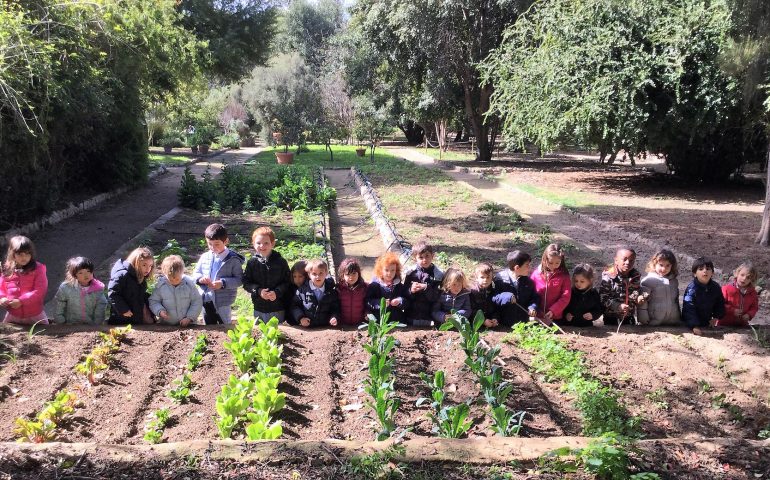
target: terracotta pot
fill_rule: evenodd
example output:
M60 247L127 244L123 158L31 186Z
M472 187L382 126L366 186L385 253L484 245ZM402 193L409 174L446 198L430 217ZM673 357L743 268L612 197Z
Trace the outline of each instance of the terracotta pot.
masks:
M196 145L190 147L193 154L198 154L198 146Z
M293 152L281 153L276 152L275 154L277 159L277 163L280 164L292 164L293 162L294 154Z
M355 150L358 157L364 157L366 153L367 148L358 148Z
M280 132L273 132L272 135L273 140L276 145L280 144L280 143L282 139L282 133Z
M199 147L202 154L204 155L208 154L210 146L205 144L200 144Z
M168 154L172 153L172 146L164 146L163 149L164 149L164 153Z

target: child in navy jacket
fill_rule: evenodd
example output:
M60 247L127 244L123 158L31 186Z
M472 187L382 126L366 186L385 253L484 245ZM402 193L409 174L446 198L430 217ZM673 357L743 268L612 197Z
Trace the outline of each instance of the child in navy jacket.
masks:
M367 288L365 300L367 312L373 314L378 320L380 316L381 299L386 299L386 309L390 314L390 321L402 323L406 320L405 310L409 303L407 290L401 280L401 265L398 255L392 252L386 252L377 259L374 269L374 277Z
M472 313L470 318L474 319L478 312L482 312L485 318L484 325L487 328L493 328L498 326L498 316L497 307L493 300L495 293L493 279L494 273L493 266L488 263L480 263L474 269L474 278L475 284L472 286L470 294Z
M571 292L570 302L564 311L564 318L568 325L578 327L589 327L593 325L593 321L597 320L602 314L604 309L598 291L593 286L593 281L594 271L590 264L579 264L573 270L572 276L573 286Z
M455 268L449 268L446 273L441 288L441 293L437 302L435 302L432 311L433 320L437 325L442 324L453 311L468 319L472 311L470 299L470 292L467 288L467 281L462 271Z
M337 326L340 307L338 293L333 279L328 276L328 265L322 259L316 259L308 262L306 268L309 278L296 292L292 306L292 315L295 321L302 327L321 326Z
M406 271L404 282L409 298L409 304L406 310L407 322L415 326L430 326L432 315L432 307L439 298L441 286L444 274L437 266L433 264L434 252L433 247L423 240L413 246L412 252L415 258L416 266Z
M528 321L529 317L535 317L540 301L539 296L537 295L534 282L529 278L531 259L529 254L516 250L508 254L507 259L508 268L495 276L494 282L496 294L493 298L494 303L498 306L499 320L502 325L509 327L516 323Z
M712 279L714 272L714 266L712 261L700 256L692 265L693 279L687 287L683 299L682 319L695 335L702 335L702 328L712 325L715 319L721 319L725 314L725 301L719 284Z

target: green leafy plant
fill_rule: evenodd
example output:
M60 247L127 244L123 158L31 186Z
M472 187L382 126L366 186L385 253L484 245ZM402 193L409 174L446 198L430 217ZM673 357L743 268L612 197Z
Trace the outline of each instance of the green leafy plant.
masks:
M14 433L17 437L17 441L24 442L42 443L54 440L56 437L55 430L60 423L69 415L73 413L77 402L77 398L75 394L64 390L57 392L53 400L46 402L40 412L37 413L34 420L30 420L25 418L19 418L15 419L15 426Z
M669 403L665 399L665 391L662 387L655 390L646 394L646 397L652 401L658 409L665 410L669 410Z
M151 418L144 426L145 433L143 437L145 441L152 444L156 444L162 442L163 433L170 419L170 410L167 408L163 408L157 410L151 414Z
M272 423L269 413L262 411L254 413L248 413L247 418L249 422L245 427L246 435L249 440L269 440L279 438L282 434L282 422L279 420Z
M267 323L261 320L257 321L256 326L260 332L263 338L270 342L277 343L280 339L281 333L278 327L278 320L276 317L272 317Z
M216 398L215 408L219 417L216 422L217 427L221 438L225 439L231 437L233 429L243 420L250 405L250 397L253 390L253 386L249 373L240 376L230 375L227 384L223 385L220 393Z
M264 370L259 370L253 377L253 381L254 393L252 399L252 408L258 412L264 412L270 415L279 411L285 406L285 393L278 393L278 387L281 378L280 374L271 373Z
M182 404L186 402L191 392L193 384L190 374L184 373L181 378L177 379L172 382L176 387L167 392L167 396L173 400L176 403Z
M462 338L461 347L468 358L474 358L475 354L480 338L480 334L484 321L484 317L483 312L479 311L472 322L466 318L456 313L451 314L440 327L440 331L446 331L454 329L458 331Z
M423 381L431 390L431 407L433 411L427 414L434 424L433 431L442 437L451 438L458 438L466 433L469 429L472 423L466 419L470 411L468 404L464 403L454 406L447 406L443 404L446 397L444 390L445 382L445 373L439 370L434 373L433 378L422 372L420 376ZM418 407L430 399L424 397L417 400Z
M526 412L522 411L518 411L518 412L510 410L504 405L500 405L490 408L490 414L493 421L491 428L496 434L504 437L517 436L521 430Z
M255 324L255 320L240 315L237 320L235 328L231 329L227 333L230 340L224 342L223 347L232 354L235 363L241 373L249 372L257 359L258 353L256 346L257 341L252 334Z

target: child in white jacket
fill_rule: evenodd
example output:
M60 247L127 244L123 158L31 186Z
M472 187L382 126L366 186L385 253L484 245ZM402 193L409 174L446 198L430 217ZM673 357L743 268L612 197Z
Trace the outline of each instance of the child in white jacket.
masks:
M177 325L185 327L195 323L202 310L202 297L193 279L184 274L185 265L181 257L174 255L170 255L163 260L161 267L162 276L158 279L155 289L149 299L150 310L156 315L159 323L167 325Z
M677 261L676 257L670 250L662 249L652 257L647 267L648 274L641 281L642 292L648 296L647 301L639 305L637 313L639 323L643 325L656 326L681 326L681 312L679 302L679 295Z

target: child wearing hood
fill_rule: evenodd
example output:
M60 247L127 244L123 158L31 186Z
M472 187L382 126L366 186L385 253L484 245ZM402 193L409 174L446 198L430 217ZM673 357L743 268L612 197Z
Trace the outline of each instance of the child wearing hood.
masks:
M105 286L102 282L95 278L93 274L94 268L93 262L87 258L79 256L69 259L66 266L65 281L61 283L55 295L56 309L54 320L56 324L83 324L98 325L104 323L107 317L107 299L104 292Z

